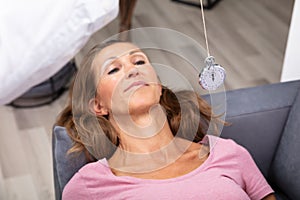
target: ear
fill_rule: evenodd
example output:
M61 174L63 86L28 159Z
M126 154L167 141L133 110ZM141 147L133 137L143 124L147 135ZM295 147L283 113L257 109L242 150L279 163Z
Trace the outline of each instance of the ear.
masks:
M159 88L159 96L163 95L162 94L162 86L159 82L158 86Z
M159 96L163 95L162 94L162 86L161 81L158 75L157 76L158 83L159 93L160 91Z
M91 111L97 116L101 116L108 115L108 109L105 107L103 105L97 98L94 98L90 100L89 103L89 107L90 111Z

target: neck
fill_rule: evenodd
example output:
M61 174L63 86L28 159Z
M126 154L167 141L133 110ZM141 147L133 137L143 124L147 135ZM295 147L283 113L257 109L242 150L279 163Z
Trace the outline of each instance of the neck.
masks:
M188 150L192 143L192 142L182 139L178 137L174 137L167 122L166 122L160 132L153 137L144 139L136 138L129 136L124 136L120 138L120 145L115 152L108 162L111 169L115 172L138 173L146 173L158 170L163 168L173 163L178 159Z
M109 165L113 170L126 172L133 173L145 173L157 170L165 167L169 165L179 158L188 148L192 144L189 141L175 137L173 135L167 122L166 122L160 132L153 136L149 138L138 138L126 135L120 137L120 145L117 149L113 155L109 160Z
M148 137L136 137L133 135L124 134L120 134L120 148L125 151L133 153L148 153L152 152L157 151L169 144L173 139L174 137L168 124L167 121L165 121L162 128L160 129L158 133L155 133L155 135ZM158 130L159 126L155 127L151 127L152 131ZM147 133L149 134L145 134L145 135L154 134L152 133Z
M111 117L110 121L117 131L120 143L119 147L126 151L134 153L146 153L158 150L167 144L173 139L173 135L169 126L167 122L167 118L162 107L159 105L151 107L149 111L142 113L135 113L135 115L120 115Z
M121 120L110 119L111 122L117 130L120 144L113 156L109 159L110 167L121 171L134 172L139 172L152 171L162 167L168 165L178 159L188 147L191 143L173 136L172 132L167 121L166 115L162 109L156 110L152 109L149 113L151 119L151 123L144 126L136 125L131 118L125 122ZM141 122L146 120L140 120ZM120 120L122 123L120 126Z

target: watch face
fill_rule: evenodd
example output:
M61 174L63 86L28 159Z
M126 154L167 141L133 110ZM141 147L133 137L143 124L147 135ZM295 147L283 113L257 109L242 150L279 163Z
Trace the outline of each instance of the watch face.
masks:
M220 65L216 64L212 67L207 68L209 67L204 68L202 72L200 73L199 82L202 87L207 90L215 90L224 83L225 77L225 70Z

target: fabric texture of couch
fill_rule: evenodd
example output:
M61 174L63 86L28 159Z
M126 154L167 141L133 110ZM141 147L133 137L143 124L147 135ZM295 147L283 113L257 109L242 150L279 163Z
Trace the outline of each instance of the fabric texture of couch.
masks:
M300 199L300 155L298 157L300 146L300 81L293 81L291 82L279 83L250 88L235 90L226 92L227 107L226 120L232 124L224 128L220 137L227 138L231 138L246 148L253 157L256 163L268 181L275 191L276 198L279 200L295 200ZM56 199L60 199L62 191L65 185L75 172L86 163L83 153L78 157L67 156L65 152L70 148L72 143L64 127L55 126L53 130L52 144L53 152L53 168Z

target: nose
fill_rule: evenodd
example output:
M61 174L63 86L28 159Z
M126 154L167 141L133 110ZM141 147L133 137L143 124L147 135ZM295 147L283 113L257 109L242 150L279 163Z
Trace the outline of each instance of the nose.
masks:
M127 72L127 78L133 78L139 75L139 71L137 67L135 66L133 66L129 68Z

